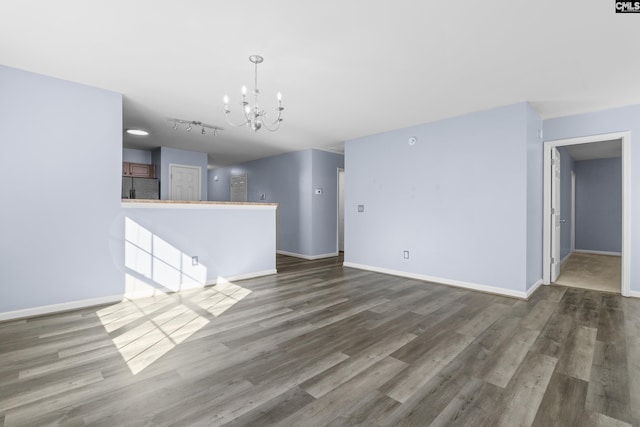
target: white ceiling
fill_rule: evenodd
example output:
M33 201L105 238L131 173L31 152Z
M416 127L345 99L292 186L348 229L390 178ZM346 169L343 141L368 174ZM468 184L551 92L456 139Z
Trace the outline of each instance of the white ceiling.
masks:
M615 158L622 156L622 140L614 140L565 146L565 148L573 160L577 161L598 159Z
M633 45L640 37L640 14L615 14L612 0L458 1L396 0L392 1L328 0L315 2L295 0L264 1L148 0L11 0L0 2L0 64L116 91L124 95L124 127L143 127L152 133L146 138L123 136L126 147L167 146L210 153L210 164L225 165L309 147L329 148L353 138L528 100L544 119L640 102L640 58ZM266 59L260 67L261 104L268 110L275 105L275 92L283 92L284 120L280 131L251 133L244 128L233 128L226 123L221 103L224 93L237 102L241 85L252 86L253 68L247 57L258 53ZM218 137L172 130L167 117L195 120L225 127Z

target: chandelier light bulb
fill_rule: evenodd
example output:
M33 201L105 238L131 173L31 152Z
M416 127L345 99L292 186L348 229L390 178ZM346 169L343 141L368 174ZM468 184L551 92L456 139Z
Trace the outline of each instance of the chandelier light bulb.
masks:
M277 92L277 100L280 101L282 100L282 96L281 92Z
M246 95L247 91L247 90L246 86L242 86L241 91L242 95Z
M193 127L189 124L187 128L186 129L187 132L190 132L192 128Z
M206 131L205 133L205 128L203 127L201 131L202 135L205 135Z
M229 103L229 98L226 94L223 98L224 103L225 105Z

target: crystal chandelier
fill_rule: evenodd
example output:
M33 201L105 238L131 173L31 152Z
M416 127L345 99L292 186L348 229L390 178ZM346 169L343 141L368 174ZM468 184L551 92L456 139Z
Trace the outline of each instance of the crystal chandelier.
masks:
M247 126L249 130L256 132L263 127L272 132L278 129L282 120L281 116L283 109L281 101L282 97L280 92L277 93L277 117L272 121L267 121L267 113L260 108L258 100L259 96L259 91L257 81L257 76L258 64L262 63L264 59L258 55L253 55L248 58L255 66L255 74L253 94L254 94L254 101L252 107L248 102L246 97L247 89L244 85L241 90L242 94L242 100L240 104L243 110L244 120L240 123L234 123L229 118L231 111L229 107L229 98L226 94L223 99L224 101L224 111L228 122L233 126Z

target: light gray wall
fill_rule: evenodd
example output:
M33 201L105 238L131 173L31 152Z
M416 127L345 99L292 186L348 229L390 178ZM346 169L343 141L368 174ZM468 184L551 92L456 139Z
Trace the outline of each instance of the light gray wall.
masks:
M542 135L543 125L542 120L537 113L529 104L525 104L527 121L527 146L526 151L527 173L527 242L526 246L527 256L526 264L527 268L527 274L526 285L528 290L541 280L543 271L542 257L543 247L543 163L543 148Z
M144 150L132 149L123 148L122 158L124 162L138 163L145 164L152 164L152 152Z
M558 150L560 154L561 164L561 185L560 192L561 202L560 209L561 217L565 222L561 224L561 260L571 253L571 226L572 222L571 215L571 173L574 169L574 161L570 155L564 147L559 147Z
M541 225L531 225L532 235L528 236L528 199L531 192L531 209L538 215L537 185L529 191L527 177L529 166L532 174L539 161L528 163L528 144L536 145L528 139L527 123L535 124L525 103L470 114L455 118L357 139L346 142L345 262L523 292L527 289L527 239L542 240ZM411 135L417 137L417 143L412 147L406 142ZM410 250L410 260L403 259L403 250ZM359 214L356 207L362 203L366 210ZM532 156L540 150L535 146Z
M160 164L160 168L156 173L160 180L160 198L164 200L169 198L169 164L201 167L201 196L200 200L207 200L208 194L208 190L207 167L208 157L206 153L183 150L166 147L162 147L159 149L159 158L156 153L157 160Z
M311 256L335 253L337 242L337 167L344 167L344 155L311 149L261 159L230 167L212 169L208 172L209 190L209 200L230 200L230 175L248 175L248 202L279 202L278 215L278 231L277 246L278 250L300 255ZM322 188L322 195L315 195L315 188ZM266 199L260 199L264 192ZM213 178L217 176L218 182Z
M318 150L312 150L312 225L311 229L312 237L312 245L311 254L318 255L337 253L337 230L338 224L337 220L338 200L338 168L344 168L344 155ZM323 194L316 194L315 189L321 189Z
M631 133L630 164L631 183L638 182L640 171L640 150L637 143L640 133L640 104L624 107L565 117L545 120L544 127L545 140L555 140L627 131ZM630 220L630 236L631 252L629 256L633 257L640 253L640 227L634 225L634 218L640 210L640 193L632 190L629 202L631 211ZM640 292L640 263L631 263L630 287L632 292Z
M111 226L120 211L122 144L122 98L120 94L0 66L0 179L5 183L0 190L3 206L0 212L0 313L32 307L121 294L123 290L123 279L110 252Z
M579 161L575 161L576 179L576 249L610 252L621 252L622 244L622 201L621 158L602 159Z
M237 209L173 208L169 209L155 208L127 208L126 204L116 221L116 226L113 231L112 249L116 259L125 259L122 271L125 275L130 275L153 287L174 289L183 279L183 270L190 269L192 256L198 256L199 264L205 268L204 278L209 282L214 281L219 277L226 278L252 273L275 270L275 209L248 210L241 208ZM125 237L125 218L135 222L135 226L168 244L171 249L149 254L150 258L156 267L154 271L164 271L164 275L148 277L143 274L133 265L127 265L125 255L125 247L131 244ZM183 256L183 262L173 262L177 253ZM147 255L143 248L143 255Z

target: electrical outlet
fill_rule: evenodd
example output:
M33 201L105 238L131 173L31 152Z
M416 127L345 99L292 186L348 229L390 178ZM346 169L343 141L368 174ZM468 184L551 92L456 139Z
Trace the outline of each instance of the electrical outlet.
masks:
M357 206L358 212L364 212L364 205L359 205Z
M409 252L408 250L404 250L404 251L403 255L404 259L409 259Z
M192 256L192 265L194 266L199 264L198 257L199 256Z

